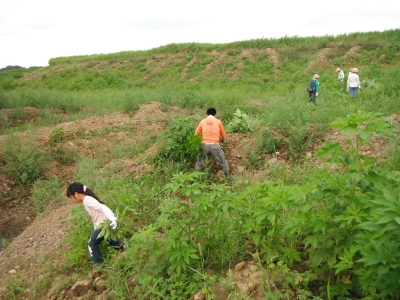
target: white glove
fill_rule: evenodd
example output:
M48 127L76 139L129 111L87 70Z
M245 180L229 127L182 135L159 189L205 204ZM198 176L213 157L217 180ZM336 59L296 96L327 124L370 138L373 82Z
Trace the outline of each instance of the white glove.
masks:
M110 226L114 231L117 227L117 218L115 217L109 220L111 221Z
M318 92L316 92L316 96L318 96Z

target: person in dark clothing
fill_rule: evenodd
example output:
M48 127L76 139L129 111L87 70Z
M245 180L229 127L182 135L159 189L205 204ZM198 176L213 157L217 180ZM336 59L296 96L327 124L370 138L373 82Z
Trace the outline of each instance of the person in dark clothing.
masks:
M318 74L314 74L313 77L312 81L314 81L315 87L315 91L313 91L309 92L309 102L314 103L315 105L316 99L317 95L318 97L319 84L318 80L319 76Z

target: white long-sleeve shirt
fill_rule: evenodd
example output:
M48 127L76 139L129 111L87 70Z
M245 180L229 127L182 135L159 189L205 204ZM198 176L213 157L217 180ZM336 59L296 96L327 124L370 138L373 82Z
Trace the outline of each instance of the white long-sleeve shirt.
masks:
M115 218L114 214L106 205L101 203L94 198L86 195L84 198L83 202L82 202L85 208L85 209L90 216L92 220L95 229L104 221L108 219L108 220L113 221Z
M343 81L344 77L344 73L343 70L340 70L338 73L338 79L341 81Z
M349 87L356 87L361 88L359 76L358 74L350 72L348 76L347 85Z

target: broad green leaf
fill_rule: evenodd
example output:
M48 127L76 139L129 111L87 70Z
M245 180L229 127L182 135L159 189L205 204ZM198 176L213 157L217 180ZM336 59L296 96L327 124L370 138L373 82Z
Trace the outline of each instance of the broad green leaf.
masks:
M394 218L393 216L385 216L381 218L375 223L379 224L382 224L392 222Z
M389 231L399 229L399 226L395 223L393 222L388 224L384 227L383 231Z
M252 239L256 245L257 246L258 246L260 242L261 236L259 233L255 233L251 235Z

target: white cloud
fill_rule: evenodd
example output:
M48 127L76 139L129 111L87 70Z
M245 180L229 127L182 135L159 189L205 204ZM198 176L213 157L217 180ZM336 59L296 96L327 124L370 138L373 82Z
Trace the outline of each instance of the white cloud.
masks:
M338 0L329 4L313 2L311 12L309 3L297 0L267 1L263 0L233 1L229 2L213 0L194 1L172 0L167 1L157 0L138 1L126 0L116 0L112 2L101 0L58 0L0 0L0 68L10 65L31 66L46 66L51 58L62 56L85 55L149 49L172 43L198 42L203 43L224 43L261 38L277 38L285 36L316 36L333 35L357 32L380 31L400 28L400 0L381 0L372 4L359 0Z

